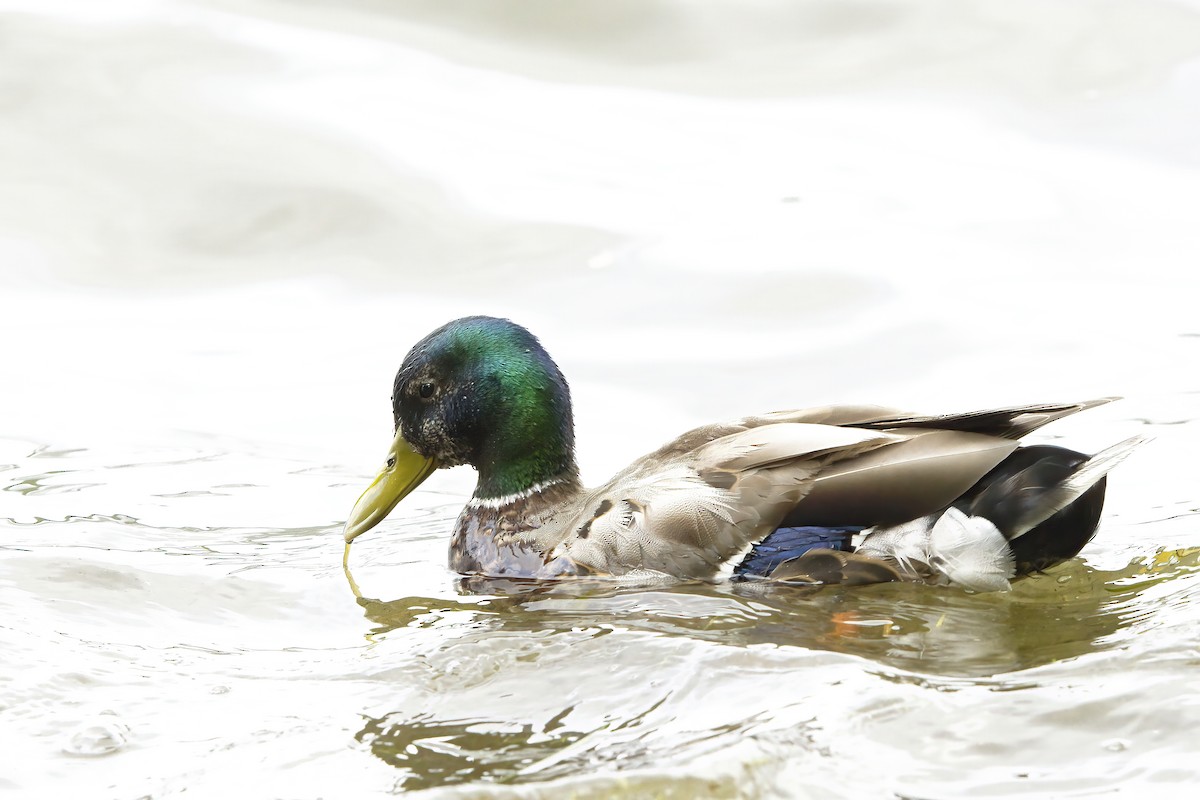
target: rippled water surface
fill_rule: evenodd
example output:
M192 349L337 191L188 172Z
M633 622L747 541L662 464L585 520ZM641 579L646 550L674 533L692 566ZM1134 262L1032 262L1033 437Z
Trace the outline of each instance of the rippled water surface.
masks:
M1200 6L1186 2L901 1L883 2L287 2L7 2L0 5L0 298L4 375L0 408L0 791L19 798L341 798L425 791L436 797L1037 797L1184 796L1200 779L1200 514L1195 453L1200 447L1200 228ZM341 523L390 441L390 378L408 347L437 324L472 312L510 316L536 331L573 383L583 477L593 483L690 425L760 410L865 401L931 412L1119 394L1127 399L1056 424L1037 435L1091 451L1138 433L1155 439L1114 472L1100 533L1079 559L993 596L896 584L857 588L512 583L461 579L444 568L449 525L473 484L470 470L439 472L353 551L354 592L341 568Z

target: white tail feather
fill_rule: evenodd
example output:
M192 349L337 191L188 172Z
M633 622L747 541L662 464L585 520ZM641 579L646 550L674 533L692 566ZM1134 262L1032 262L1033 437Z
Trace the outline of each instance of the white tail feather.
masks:
M1151 439L1141 435L1132 437L1107 448L1095 454L1082 464L1074 473L1051 492L1046 493L1036 512L1027 516L1012 534L1013 539L1017 538L1043 522L1051 516L1071 504L1092 487L1139 446Z
M903 578L910 580L923 580L929 574L928 557L928 542L930 531L937 518L931 515L890 527L868 529L856 550L860 554L882 559L894 564Z
M1064 487L1076 490L1081 494L1091 487L1122 461L1139 446L1149 441L1151 437L1138 435L1122 441L1095 454L1090 458L1064 483Z
M1015 573L1013 553L1003 535L990 521L982 517L969 517L951 506L933 526L929 539L929 565L951 584L981 592L992 591L1008 591L1011 587L1009 581Z

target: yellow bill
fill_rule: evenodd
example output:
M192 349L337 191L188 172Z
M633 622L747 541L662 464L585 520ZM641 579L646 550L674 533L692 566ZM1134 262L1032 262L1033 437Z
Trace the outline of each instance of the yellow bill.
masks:
M384 467L356 503L344 527L344 538L347 544L382 521L398 503L424 481L437 466L436 460L418 454L404 439L398 430Z

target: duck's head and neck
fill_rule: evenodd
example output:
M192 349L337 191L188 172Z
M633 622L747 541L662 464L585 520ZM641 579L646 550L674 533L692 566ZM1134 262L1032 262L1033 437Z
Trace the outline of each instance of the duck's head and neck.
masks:
M385 468L359 500L345 526L345 537L348 542L376 524L436 468L470 464L480 472L473 503L501 504L508 498L522 498L551 486L579 482L574 455L574 433L569 388L559 369L531 332L507 320L488 317L468 317L445 324L414 345L396 375L392 399L396 434Z
M396 376L392 399L395 425L415 451L445 467L469 463L480 472L475 498L487 500L525 492L539 485L575 479L574 434L569 388L559 369L531 332L507 320L488 317L469 317L450 322L425 337L409 352Z

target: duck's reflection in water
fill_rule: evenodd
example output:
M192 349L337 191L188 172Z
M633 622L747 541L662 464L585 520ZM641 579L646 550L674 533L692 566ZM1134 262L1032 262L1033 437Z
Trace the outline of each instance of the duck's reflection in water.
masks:
M386 763L404 771L398 789L415 790L482 779L492 782L508 782L519 778L531 765L543 761L583 738L587 732L568 730L560 722L572 709L567 708L543 726L476 719L436 720L425 714L405 721L396 720L397 714L388 714L378 718L370 718L356 736L357 740L368 744L372 753ZM539 780L554 777L555 771L539 770ZM569 770L564 762L561 771L565 775Z
M895 583L863 587L810 587L751 582L723 584L617 585L609 581L585 579L543 582L471 577L457 580L458 598L406 597L387 601L358 597L377 637L400 628L463 625L465 635L442 646L458 663L475 657L471 652L499 639L549 642L623 632L648 633L734 647L769 645L851 654L876 663L878 673L892 680L936 683L950 688L1116 646L1144 611L1138 599L1145 589L1200 568L1200 550L1161 554L1114 571L1097 570L1075 559L1046 574L1018 582L1010 593L970 594L959 590ZM382 760L405 771L399 788L413 789L480 779L517 783L533 769L540 781L579 768L575 756L596 760L604 755L582 739L598 732L569 721L573 707L565 696L553 715L502 720L483 712L478 716L395 711L368 718L358 737ZM651 751L629 740L618 757L636 761ZM605 730L631 725L642 708L601 724ZM613 664L623 663L628 652L619 645L612 647ZM671 693L655 697L648 688L643 703L654 707ZM629 665L629 681L644 680L637 665ZM537 669L527 674L531 692L537 693Z
M368 619L377 624L374 635L403 627L432 625L460 613L469 615L472 630L557 632L600 626L707 640L733 646L768 643L854 654L901 669L951 676L982 676L1028 668L1094 651L1136 614L1132 604L1145 587L1197 569L1200 550L1166 553L1113 571L1097 570L1075 559L1047 573L1017 582L1010 593L971 594L960 590L899 583L857 587L784 585L754 581L713 585L701 583L617 583L601 579L538 581L472 576L455 581L461 601L447 597L357 598Z

